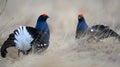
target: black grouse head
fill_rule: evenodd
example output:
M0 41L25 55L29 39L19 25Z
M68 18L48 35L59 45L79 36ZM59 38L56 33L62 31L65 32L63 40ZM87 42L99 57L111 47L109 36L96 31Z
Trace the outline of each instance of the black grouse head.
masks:
M78 16L78 21L80 22L84 20L83 14L81 12Z
M49 16L48 15L44 13L45 14L40 15L38 19L38 23L40 21L46 21L48 17L49 19Z

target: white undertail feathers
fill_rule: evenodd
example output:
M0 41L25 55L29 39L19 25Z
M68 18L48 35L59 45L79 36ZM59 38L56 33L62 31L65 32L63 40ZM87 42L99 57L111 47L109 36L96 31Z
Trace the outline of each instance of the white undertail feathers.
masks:
M24 51L27 50L29 50L31 47L31 43L33 40L32 36L30 35L28 31L27 31L25 26L21 26L16 30L19 30L15 32L15 37L17 39L13 41L16 43L16 48Z

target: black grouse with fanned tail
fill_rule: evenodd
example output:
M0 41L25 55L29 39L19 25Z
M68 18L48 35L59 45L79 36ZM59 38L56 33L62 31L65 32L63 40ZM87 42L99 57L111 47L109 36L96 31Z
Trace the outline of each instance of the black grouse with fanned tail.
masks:
M18 29L14 30L14 32L10 34L8 38L3 44L1 48L1 55L4 59L5 58L7 53L8 53L7 50L7 48L12 47L16 47L18 50L18 56L20 53L21 52L26 55L30 53L29 52L32 50L32 46L34 46L34 49L38 51L41 50L39 51L43 51L47 49L49 45L50 33L48 25L46 21L48 17L46 14L41 14L43 15L40 15L37 21L36 27L35 28L27 26L20 26Z

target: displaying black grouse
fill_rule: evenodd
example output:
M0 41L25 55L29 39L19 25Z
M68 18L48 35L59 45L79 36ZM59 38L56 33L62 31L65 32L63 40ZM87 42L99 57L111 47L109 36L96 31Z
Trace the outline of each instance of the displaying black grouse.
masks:
M1 48L1 55L4 59L6 56L7 52L7 48L12 47L16 47L18 50L18 56L20 52L21 52L26 55L29 54L30 50L31 51L33 45L34 47L34 49L38 51L40 50L43 51L48 48L49 45L50 33L48 25L46 21L48 17L46 14L41 14L43 15L40 15L37 21L36 27L35 28L27 26L20 26L18 29L14 30L14 32L10 34L8 38L3 44Z

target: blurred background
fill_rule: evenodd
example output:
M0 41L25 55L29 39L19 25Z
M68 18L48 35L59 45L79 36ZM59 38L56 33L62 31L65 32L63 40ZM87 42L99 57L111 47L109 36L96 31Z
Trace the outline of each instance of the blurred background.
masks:
M119 20L120 14L120 0L0 0L0 42L1 46L2 44L6 39L11 32L20 26L30 26L34 27L36 23L38 16L42 14L42 13L46 13L50 18L47 21L49 25L51 33L50 44L48 50L41 54L40 55L32 54L28 56L19 57L17 57L17 52L15 48L10 49L6 59L4 59L0 57L0 67L22 67L20 66L27 67L34 67L32 66L41 67L81 67L79 66L86 67L114 67L118 67L120 66L119 61L120 63L120 43L112 39L108 39L103 42L95 43L87 43L85 39L79 40L79 44L74 40L75 35L76 27L78 20L77 18L79 13L83 13L84 16L89 26L95 25L98 24L102 24L107 25L118 33L120 34L120 18Z

